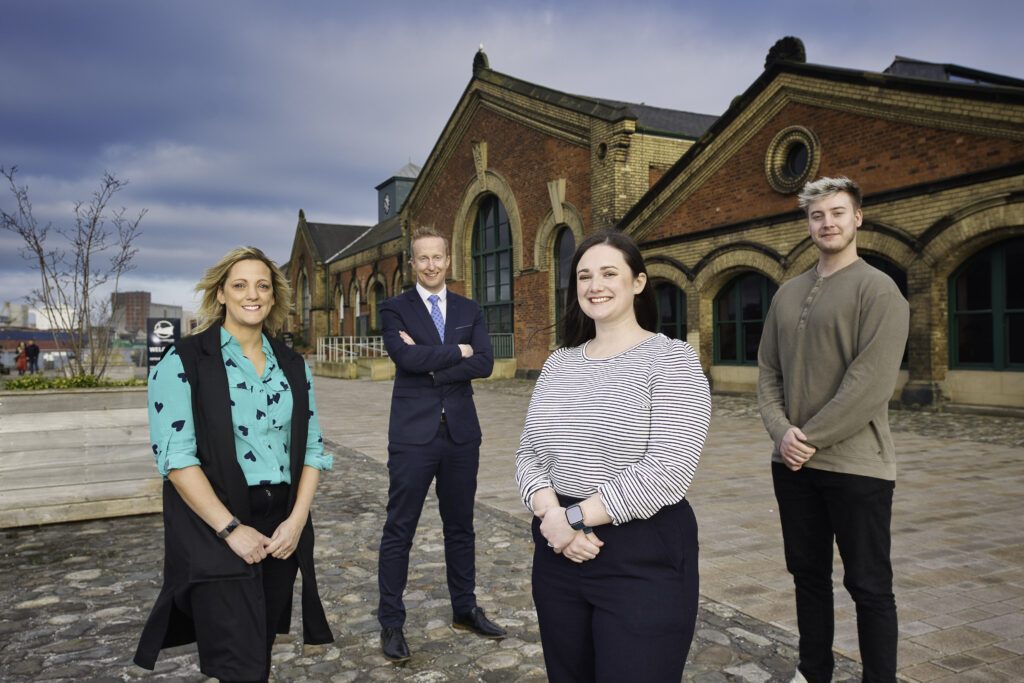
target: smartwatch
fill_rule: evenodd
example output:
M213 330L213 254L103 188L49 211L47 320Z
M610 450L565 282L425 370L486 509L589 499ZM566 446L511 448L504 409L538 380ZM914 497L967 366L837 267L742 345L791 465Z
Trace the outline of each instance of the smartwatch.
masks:
M239 520L234 516L227 526L216 534L218 538L222 539L226 539L240 524Z
M581 530L588 534L593 530L585 524L582 510L579 504L574 504L569 506L565 509L565 513L567 521L574 530Z

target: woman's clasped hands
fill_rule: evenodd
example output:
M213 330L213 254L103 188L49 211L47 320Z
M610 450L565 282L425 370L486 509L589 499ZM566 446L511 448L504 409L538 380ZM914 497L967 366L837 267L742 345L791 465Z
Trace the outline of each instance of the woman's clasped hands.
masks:
M565 514L565 508L558 506L553 506L546 509L541 517L540 531L555 553L559 553L576 563L581 563L595 558L604 544L593 531L586 533L582 530L573 529L569 524Z

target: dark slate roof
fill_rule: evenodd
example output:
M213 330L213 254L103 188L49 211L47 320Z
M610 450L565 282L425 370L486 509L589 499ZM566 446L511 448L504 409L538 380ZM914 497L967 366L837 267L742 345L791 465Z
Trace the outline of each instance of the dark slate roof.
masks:
M992 85L1016 87L1024 87L1024 80L969 68L953 64L945 64L929 62L900 56L896 56L893 62L883 73L898 76L984 85Z
M332 254L324 262L331 263L343 258L372 248L402 236L401 224L398 216L395 215L368 229L364 229L361 235Z
M353 242L370 229L370 226L346 225L323 223L315 223L306 221L306 226L314 245L318 259L326 261L331 256Z
M718 116L681 111L650 106L645 104L639 104L607 100L600 100L612 106L629 110L636 115L638 129L650 132L659 132L696 138L701 135L717 120Z
M713 124L717 116L658 108L642 104L635 104L570 94L527 82L514 77L485 68L474 73L477 79L543 102L568 109L611 122L627 119L636 120L639 127L650 132L686 137L698 137Z

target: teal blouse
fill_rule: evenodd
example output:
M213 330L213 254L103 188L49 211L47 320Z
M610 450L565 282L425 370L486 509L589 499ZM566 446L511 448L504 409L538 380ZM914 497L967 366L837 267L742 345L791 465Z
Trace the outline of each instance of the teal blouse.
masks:
M265 334L262 347L267 359L262 376L258 376L252 362L244 356L237 340L222 327L220 332L222 354L228 379L237 458L249 486L290 483L289 455L292 400L291 389ZM179 356L173 349L152 369L148 385L148 411L152 448L160 473L166 477L170 470L199 465L190 388ZM305 372L309 401L310 415L304 464L320 470L331 470L334 456L324 452L322 433L319 424L311 374L307 365Z

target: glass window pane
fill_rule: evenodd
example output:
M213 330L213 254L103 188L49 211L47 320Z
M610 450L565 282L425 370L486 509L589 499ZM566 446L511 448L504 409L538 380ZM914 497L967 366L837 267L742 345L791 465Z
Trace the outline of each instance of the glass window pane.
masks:
M558 264L558 286L564 287L571 281L570 274L571 261L575 251L575 241L573 233L567 228L563 228L561 232L556 250L556 256Z
M743 325L744 343L744 359L749 362L757 362L757 354L763 326L763 322L748 322Z
M1005 264L1006 282L1005 295L1007 308L1013 310L1024 310L1024 239L1013 241L1006 245L1005 252Z
M719 325L719 341L720 359L723 361L737 361L738 359L736 344L736 323L725 323Z
M735 320L735 315L733 303L733 297L734 287L730 285L720 295L717 304L718 320L722 322Z
M992 329L992 314L984 313L982 314L961 314L957 316L958 347L957 352L957 360L961 363L992 363L994 359Z
M763 276L755 274L751 274L744 277L739 284L740 289L742 317L746 320L755 320L763 317L761 310L761 297Z
M659 312L659 317L662 325L673 324L675 321L677 307L675 294L678 290L674 286L668 285L659 285L656 290L657 300Z
M968 311L989 310L992 304L991 297L991 257L983 257L968 266L958 277L956 283L956 305L957 311Z
M1024 364L1024 313L1019 312L1017 313L1011 313L1006 316L1006 326L1007 332L1006 336L1007 360L1009 364Z

